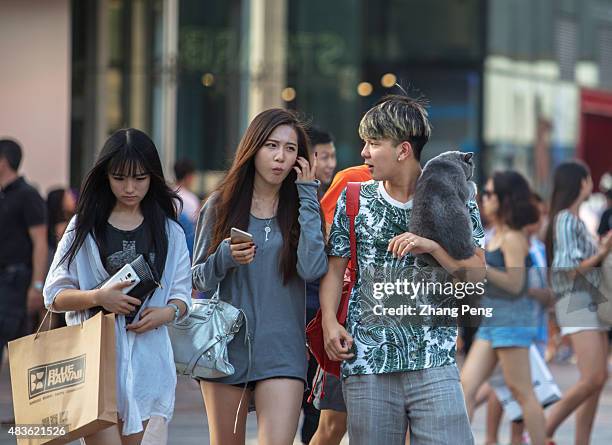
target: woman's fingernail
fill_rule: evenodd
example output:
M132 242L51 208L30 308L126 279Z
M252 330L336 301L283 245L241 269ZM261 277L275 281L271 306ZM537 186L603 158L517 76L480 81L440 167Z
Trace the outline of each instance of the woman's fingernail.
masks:
M315 154L315 159L318 155L318 152L315 151L314 156Z

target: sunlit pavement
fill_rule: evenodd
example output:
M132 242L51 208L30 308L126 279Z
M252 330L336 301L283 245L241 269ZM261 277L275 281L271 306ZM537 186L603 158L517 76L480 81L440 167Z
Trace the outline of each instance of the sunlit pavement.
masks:
M178 388L175 415L170 425L169 438L169 444L184 445L203 445L208 444L208 431L201 396L197 384L192 380L180 378ZM612 379L606 386L602 395L598 416L595 422L592 445L605 445L612 444ZM6 419L12 415L12 410L7 363L4 363L0 374L0 419ZM576 380L578 375L575 365L552 365L551 370L562 390L566 389ZM574 419L572 418L560 427L556 437L558 445L573 445ZM485 410L482 408L477 411L473 426L477 444L484 443ZM248 434L247 445L257 445L256 430L256 418L253 412L248 419ZM6 428L1 428L0 433L0 445L16 443L15 439L8 434ZM508 422L504 421L500 436L500 443L504 444L509 443ZM346 436L341 445L349 444ZM299 438L293 443L300 444Z

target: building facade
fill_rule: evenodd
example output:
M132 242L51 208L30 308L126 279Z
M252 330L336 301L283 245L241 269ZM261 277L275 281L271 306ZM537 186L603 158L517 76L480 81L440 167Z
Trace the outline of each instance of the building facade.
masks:
M604 141L612 128L608 108L598 106L612 89L612 0L334 0L75 0L63 2L71 53L69 60L57 59L67 72L69 111L65 122L70 141L57 141L65 146L63 179L77 186L109 133L125 126L139 127L153 136L167 169L178 158L192 158L200 173L199 189L203 192L210 189L230 162L241 135L251 118L263 109L278 106L297 110L306 120L329 130L335 137L341 167L361 162L357 128L361 114L385 94L399 92L396 82L411 95L427 97L434 135L424 154L425 160L442 151L458 148L477 153L479 181L496 168L516 168L525 173L545 193L553 166L562 160L577 154L594 165L595 178L610 167L610 148ZM9 2L31 9L39 2L48 5L37 14L49 14L50 1ZM10 14L0 14L0 20L11 20Z
M553 167L564 159L576 156L586 160L590 164L596 187L602 174L612 169L612 144L606 142L612 140L612 114L608 111L612 104L609 93L612 89L612 0L488 0L487 55L484 66L484 105L483 140L486 153L486 170L491 171L497 168L514 167L529 175L537 189L547 192ZM608 103L607 108L590 107L585 97L594 98L595 102ZM597 129L591 128L592 121L597 121Z

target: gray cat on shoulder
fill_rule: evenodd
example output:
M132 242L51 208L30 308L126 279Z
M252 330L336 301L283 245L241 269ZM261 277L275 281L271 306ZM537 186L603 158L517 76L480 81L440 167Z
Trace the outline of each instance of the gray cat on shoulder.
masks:
M422 237L436 241L453 259L462 260L471 257L474 253L471 218L466 203L469 199L474 199L476 192L476 184L470 180L474 172L473 157L472 152L449 151L436 156L427 162L417 182L413 202L413 208L411 213L410 232ZM417 255L430 265L439 266L436 260L429 254Z

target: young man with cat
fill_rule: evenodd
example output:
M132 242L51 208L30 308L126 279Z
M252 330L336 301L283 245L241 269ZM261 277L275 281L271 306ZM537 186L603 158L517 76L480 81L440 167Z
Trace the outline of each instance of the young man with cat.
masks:
M483 232L477 205L472 200L466 203L471 216L475 253L466 260L454 260L437 242L409 233L412 198L421 171L420 160L421 152L431 133L427 112L421 102L405 96L387 96L366 113L360 122L359 133L365 143L362 154L374 180L361 185L359 213L356 220L358 279L350 298L346 329L337 322L336 315L341 293L344 273L350 254L348 220L346 213L346 191L339 198L329 240L329 271L321 281L320 297L326 351L330 358L342 361L343 390L348 412L349 436L352 445L379 443L402 445L409 429L411 445L456 444L473 444L474 440L467 415L455 360L457 327L413 325L409 318L378 314L373 308L386 300L375 299L372 276L398 274L412 280L435 279L435 273L423 262L417 260L415 255L428 253L451 275L462 269L484 271ZM482 277L472 276L473 281Z

